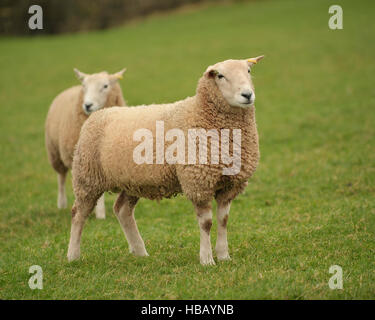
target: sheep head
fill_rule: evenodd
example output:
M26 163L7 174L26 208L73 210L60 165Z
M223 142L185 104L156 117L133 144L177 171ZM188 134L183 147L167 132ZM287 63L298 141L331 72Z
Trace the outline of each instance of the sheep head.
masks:
M224 98L229 105L229 106L234 107L248 108L254 106L255 98L254 86L251 77L251 67L263 58L265 56L257 56L259 57L242 60L227 60L208 67L204 74L205 77L213 80Z
M117 84L117 80L122 79L123 74L127 69L123 69L117 73L111 74L106 73L108 72L103 72L92 74L86 74L82 72L77 69L74 69L77 77L82 83L83 95L83 102L82 107L84 112L88 115L95 111L99 110L107 105L107 100L111 92Z

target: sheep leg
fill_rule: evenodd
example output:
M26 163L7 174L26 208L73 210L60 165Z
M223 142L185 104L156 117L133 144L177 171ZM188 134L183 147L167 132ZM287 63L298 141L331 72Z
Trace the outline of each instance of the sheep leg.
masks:
M206 205L197 205L195 206L197 217L198 222L200 229L200 263L203 265L216 265L213 258L211 245L210 238L210 231L212 224L212 210L210 204Z
M105 214L105 203L104 192L101 197L98 199L97 204L95 208L95 212L97 220L98 219L105 219L106 215Z
M119 222L122 228L129 245L129 251L137 256L148 256L145 246L144 242L139 232L134 216L134 212L136 204L139 198L131 196L129 196L123 191L119 196L114 206L114 211Z
M62 173L58 173L57 177L58 183L58 192L57 207L60 209L65 209L67 206L67 199L65 189L65 183L66 179L67 171L66 171Z
M86 204L82 206L77 205L77 201L74 205L72 209L72 214L71 231L68 252L67 256L69 262L75 260L79 259L80 255L80 244L82 232L84 224L87 218L94 208L96 200L90 204Z
M217 232L217 240L215 249L216 251L218 260L230 260L230 256L228 251L227 232L227 224L231 202L222 202L218 201L217 214L218 229Z

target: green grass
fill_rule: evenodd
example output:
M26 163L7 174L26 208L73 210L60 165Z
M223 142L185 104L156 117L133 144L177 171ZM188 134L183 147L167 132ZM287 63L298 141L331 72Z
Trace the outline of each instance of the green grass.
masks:
M373 299L375 295L375 113L375 63L374 1L336 1L344 9L344 29L335 31L328 29L328 1L269 1L204 7L150 18L107 31L49 37L0 39L0 155L0 299L251 299ZM197 81L208 65L229 58L245 58L265 54L266 58L254 68L254 80L257 93L257 120L260 137L261 162L245 193L233 202L228 226L231 261L204 268L199 263L199 231L192 205L182 196L158 203L142 199L136 209L136 219L151 257L138 259L130 254L119 224L112 213L114 195L106 197L108 219L99 222L93 216L87 221L82 240L82 256L80 261L69 264L66 257L70 226L70 210L59 211L56 207L56 176L48 164L44 144L44 121L50 102L57 93L77 83L72 70L75 66L88 73L105 69L112 72L128 67L122 85L128 104L174 101L194 94ZM44 290L29 290L29 267L35 264L42 266L44 273ZM343 268L344 290L330 290L328 285L330 265L339 265ZM69 205L73 202L70 179L68 185ZM216 221L212 233L213 245L216 238Z

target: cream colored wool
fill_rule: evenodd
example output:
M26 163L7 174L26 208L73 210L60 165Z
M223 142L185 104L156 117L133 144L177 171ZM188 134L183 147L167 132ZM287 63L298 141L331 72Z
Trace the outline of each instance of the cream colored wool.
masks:
M89 115L85 113L83 107L85 93L82 84L68 89L59 94L53 101L49 109L45 125L45 141L49 162L58 175L58 208L64 208L67 204L65 190L65 180L67 172L72 166L74 149L79 137L80 131L83 124L87 119ZM108 92L102 109L114 106L126 106L122 93L121 88L117 81L125 70L113 75L111 75L105 72L89 75L84 74L76 70L76 72L83 82L87 79L91 86L109 82ZM100 219L105 217L104 206L104 198L102 198L100 211ZM100 90L95 88L99 95L103 95Z
M226 228L231 201L243 191L257 166L259 157L258 135L255 120L255 106L237 107L230 105L224 95L230 96L225 90L238 90L228 84L224 84L218 77L219 70L236 84L254 89L247 69L255 63L239 60L227 60L208 68L199 82L195 96L171 104L151 105L124 109L115 107L97 112L84 124L74 157L72 173L74 191L76 199L72 211L72 225L68 256L69 260L77 259L80 254L79 243L84 221L103 192L110 190L115 191L122 191L114 207L115 212L127 238L131 253L142 256L148 255L134 219L134 208L139 198L157 199L166 198L182 192L194 204L201 233L200 259L202 264L214 264L209 234L212 223L211 201L215 198L218 204L218 236L216 250L219 261L230 259L228 250ZM208 148L208 164L155 164L155 124L156 120L164 120L165 132L174 127L183 130L186 138L188 130L192 128L217 129L241 129L241 169L237 175L223 175L222 170L226 166L221 162L216 165L210 164L210 152ZM133 141L133 133L139 128L146 128L152 131L154 140L154 164L136 164L133 159L133 151L140 142ZM165 142L165 149L171 143ZM263 58L257 57L255 62Z

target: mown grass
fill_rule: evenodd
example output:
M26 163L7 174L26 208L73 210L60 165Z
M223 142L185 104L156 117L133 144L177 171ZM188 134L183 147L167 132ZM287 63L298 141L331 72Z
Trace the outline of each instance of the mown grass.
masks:
M375 295L375 200L375 117L374 62L375 50L374 5L372 1L334 1L344 8L344 29L335 31L328 29L328 2L291 0L242 3L203 7L195 10L150 18L107 31L49 37L23 38L1 38L0 43L0 149L0 218L0 298L5 299L269 299L372 299ZM260 137L261 159L260 164L245 193L233 202L229 224L229 242L232 261L205 268L199 264L199 233L192 205L182 196L156 203L142 199L136 209L137 222L150 254L149 258L136 258L130 254L119 224L111 212L115 195L108 196L106 202L108 217L104 222L90 218L84 230L81 261L69 264L66 259L70 225L70 209L58 211L56 207L56 176L49 166L44 148L44 121L49 104L58 92L76 83L72 68L77 67L86 72L105 70L113 72L126 66L128 70L122 83L124 94L129 104L174 101L193 94L198 79L208 65L229 58L244 58L263 54L267 57L253 69L257 93L257 120ZM44 273L44 290L29 290L29 267L36 264L42 266ZM328 285L330 265L341 265L344 277L344 290L330 290ZM70 180L68 185L69 205L73 202ZM211 237L215 244L216 222Z

